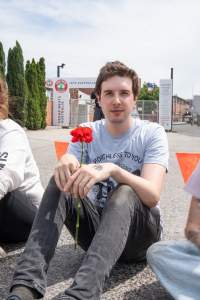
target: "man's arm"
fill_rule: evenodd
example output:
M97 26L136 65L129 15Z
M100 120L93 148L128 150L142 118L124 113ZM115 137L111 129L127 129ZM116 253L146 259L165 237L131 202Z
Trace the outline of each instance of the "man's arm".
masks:
M117 167L113 173L112 177L119 183L123 183L128 185L133 188L133 189L138 195L143 203L150 208L156 206L160 198L160 196L165 176L166 170L163 166L156 164L144 164L143 169L142 167L141 177L131 174L127 171L119 167Z
M200 248L200 199L195 198L197 197L192 197L192 199L189 211L188 218L185 230L185 234L186 238L195 244Z
M112 163L104 163L100 164L93 164L85 165L80 168L71 176L69 178L64 188L66 192L71 190L74 196L84 198L94 184L100 181L106 180L110 176L118 182L128 185L133 188L141 199L144 204L149 207L154 207L159 200L162 187L165 175L165 169L163 166L156 164L144 164L141 175L141 177L134 175L118 166Z

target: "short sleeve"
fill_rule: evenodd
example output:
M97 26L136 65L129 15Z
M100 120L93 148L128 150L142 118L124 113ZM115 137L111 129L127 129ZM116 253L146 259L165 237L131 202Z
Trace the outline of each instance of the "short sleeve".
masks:
M145 147L144 164L151 163L153 163L161 165L168 169L169 150L168 149L168 142L166 133L163 127L159 125L156 126L156 128L154 124L154 126L148 134L147 139L146 145Z
M72 143L72 141L69 145L69 147L67 151L67 153L72 154L80 161L81 157L81 144L80 142Z

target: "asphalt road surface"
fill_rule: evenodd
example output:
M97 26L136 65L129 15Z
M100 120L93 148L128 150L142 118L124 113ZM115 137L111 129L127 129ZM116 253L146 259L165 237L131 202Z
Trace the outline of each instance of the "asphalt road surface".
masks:
M161 207L164 225L164 239L179 239L184 237L184 227L186 220L190 197L182 190L184 185L175 155L176 152L200 152L200 128L196 126L186 125L177 125L173 127L173 132L168 134L170 153L169 170L161 199ZM112 299L120 299L155 300L172 299L161 286L148 266L141 264L137 265L133 264L128 265L122 264L117 264L113 270L110 277L106 282L104 292L100 298L105 300ZM74 251L74 243L70 235L65 228L63 230L56 252L48 273L48 285L46 294L44 300L57 299L59 294L71 284L74 276L81 263L85 253L80 249ZM69 130L50 127L45 130L33 131L26 131L36 160L39 167L43 184L46 186L56 164L53 140L65 140L69 141ZM6 258L0 259L0 299L5 299L10 285L17 258L23 249L23 245L3 245L7 253Z

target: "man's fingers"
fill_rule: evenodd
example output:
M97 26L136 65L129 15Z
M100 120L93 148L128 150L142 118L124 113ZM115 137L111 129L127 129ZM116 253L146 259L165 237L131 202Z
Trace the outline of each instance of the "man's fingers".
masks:
M64 190L65 192L69 192L70 190L73 191L72 186L73 188L73 184L76 179L78 176L80 172L80 169L77 170L79 171L76 171L73 175L69 176L68 180L67 181L64 186Z
M76 197L81 197L80 191L81 187L81 184L84 179L87 183L88 178L87 180L88 177L86 176L84 176L84 174L79 173L78 177L77 175L73 182L72 187L72 192L75 198Z
M55 180L59 188L63 191L64 191L64 187L67 182L67 181L70 176L70 172L67 167L63 166L62 167L58 167L55 171Z
M80 198L84 198L85 196L84 190L86 185L87 185L90 180L90 177L82 177L82 178L78 184L78 193L80 197Z
M72 174L76 172L80 167L80 165L78 161L77 164L70 164L69 166L71 173Z
M65 183L66 185L67 177L67 170L66 172L65 168L60 168L59 171L60 185L61 183L62 188L64 188Z
M63 190L63 189L60 183L60 179L58 170L55 170L54 173L54 178L57 186L62 192Z
M97 181L93 178L91 178L84 187L83 196L83 198L86 196L92 187L96 182Z

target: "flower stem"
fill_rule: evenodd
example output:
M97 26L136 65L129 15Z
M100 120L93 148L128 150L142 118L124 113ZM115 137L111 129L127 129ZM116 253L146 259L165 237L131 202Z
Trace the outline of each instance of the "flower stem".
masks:
M84 148L84 144L82 141L81 146L81 153L80 166L81 168L83 161L83 156Z
M76 225L75 238L75 249L77 249L78 241L79 226L80 224L80 198L75 199L77 200L77 207L76 205L77 213Z
M75 234L75 249L77 249L78 241L78 237L80 222L80 206L81 208L80 200L81 202L80 198L75 199L77 200L77 204L76 208L77 212L76 227ZM81 146L81 152L80 167L82 166L83 160L83 156L84 146L82 141Z

